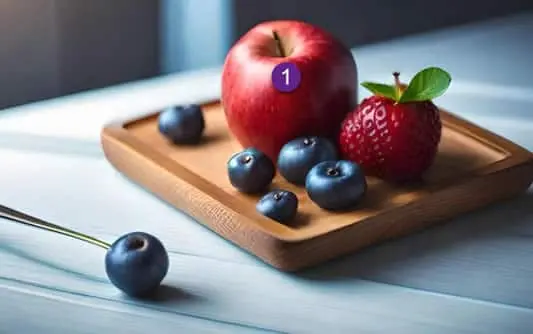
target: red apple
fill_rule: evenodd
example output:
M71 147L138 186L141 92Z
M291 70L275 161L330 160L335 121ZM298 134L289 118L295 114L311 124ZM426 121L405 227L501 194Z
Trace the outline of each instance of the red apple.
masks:
M340 129L340 125L346 114L354 108L357 102L357 71L355 62L350 50L329 33L318 27L304 22L284 20L260 23L241 37L229 51L224 64L222 76L222 101L228 125L233 135L243 147L254 147L264 152L275 162L282 146L290 140L300 136L322 136L336 139ZM275 66L283 62L290 62L297 66L301 74L301 81L298 88L289 93L278 91L272 84L272 72Z

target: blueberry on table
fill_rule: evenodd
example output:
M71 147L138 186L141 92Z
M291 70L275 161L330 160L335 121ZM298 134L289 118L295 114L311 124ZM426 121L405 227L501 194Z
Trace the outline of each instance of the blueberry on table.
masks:
M310 199L323 209L334 211L348 209L356 205L364 195L367 189L367 183L363 172L359 165L353 162L345 160L340 160L336 161L324 161L314 166L307 175L305 184L307 193Z
M277 163L280 174L288 181L297 185L304 185L307 174L311 168L320 162L324 161L337 160L337 151L332 142L325 138L317 137L302 137L290 141L283 146L279 154Z
M167 273L169 265L168 255L163 245L155 236L142 232L133 232L122 236L111 244L88 235L56 224L51 223L5 206L0 205L0 217L25 225L53 232L98 246L106 250L105 261L105 267L108 278L116 287L132 297L145 297L157 289Z
M258 193L266 189L272 181L275 175L275 167L273 163L267 155L255 148L248 148L233 155L229 160L227 164L228 174L230 182L235 188L244 193Z
M205 127L205 122L202 110L200 106L195 104L190 105L176 106L167 108L161 112L158 118L158 129L166 138L176 144L196 144L201 140Z
M263 196L256 204L256 210L263 215L281 223L287 223L294 219L298 208L298 199L294 193L286 190L274 190Z
M133 232L125 235L116 240L107 251L105 258L105 266L106 272L110 280L117 288L134 297L142 297L148 295L156 290L167 273L169 265L169 260L167 252L161 242L155 237L147 233L141 232Z

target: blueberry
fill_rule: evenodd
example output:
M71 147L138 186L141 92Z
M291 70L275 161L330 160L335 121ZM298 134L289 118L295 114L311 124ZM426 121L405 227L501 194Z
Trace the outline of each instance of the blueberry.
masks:
M302 137L290 141L283 146L279 154L277 163L280 174L288 181L297 185L304 185L307 174L311 168L320 162L337 159L337 152L335 147L328 139L317 137Z
M356 205L366 192L367 188L366 180L363 172L359 165L350 161L342 160L337 161L324 161L314 166L309 172L306 178L306 188L309 198L320 207L327 210L343 210L348 209Z
M202 110L200 106L195 104L190 105L178 106L167 108L160 113L158 120L158 127L160 132L171 141L176 144L195 144L199 142L201 138L205 127L205 123Z
M298 199L294 193L284 190L275 190L268 193L261 198L256 205L256 210L265 216L282 223L287 223L294 219L297 212L298 204Z
M149 234L142 232L133 232L122 236L114 242L108 250L105 257L105 266L106 272L111 282L119 289L131 296L136 297L143 297L150 294L156 290L167 273L169 265L169 260L167 252L161 242L155 237Z
M233 155L227 163L228 173L231 184L240 191L246 193L257 193L266 189L272 181L275 175L275 167L273 163L267 155L255 148L248 148Z

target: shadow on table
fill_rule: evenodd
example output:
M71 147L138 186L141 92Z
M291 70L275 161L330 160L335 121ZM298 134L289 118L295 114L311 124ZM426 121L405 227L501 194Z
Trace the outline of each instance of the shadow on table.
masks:
M509 259L505 255L522 254L522 260L525 256L517 246L530 244L529 253L533 252L533 195L531 188L528 193L507 201L479 210L412 235L370 247L357 253L302 271L296 275L300 278L321 281L363 279L402 285L431 285L429 281L424 282L421 276L425 275L425 279L430 280L439 272L458 277L463 274L474 275L473 270L468 273L468 268L477 269L476 274L498 280L498 274L506 273L493 271L494 267L517 267L517 270L530 270L526 263L519 263L520 259ZM533 266L533 259L528 262ZM524 238L529 239L525 243Z
M94 275L74 270L66 266L60 265L51 261L35 255L13 246L8 245L5 241L0 239L0 251L14 255L20 258L34 263L39 266L43 266L47 268L55 270L64 274L72 276L77 279L86 280L97 283L101 283L111 285L108 279ZM167 284L162 284L154 295L152 296L141 299L135 299L124 294L123 296L124 300L128 300L135 303L148 304L156 304L160 306L179 303L194 303L201 302L203 298L190 292L184 290Z
M199 296L187 291L174 286L163 284L159 288L153 296L147 297L141 300L144 303L155 303L159 305L171 304L176 303L192 303L201 301L203 298Z

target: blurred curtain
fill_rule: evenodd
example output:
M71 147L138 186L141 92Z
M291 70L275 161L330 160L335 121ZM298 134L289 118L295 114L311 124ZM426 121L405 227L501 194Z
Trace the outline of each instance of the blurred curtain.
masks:
M231 44L233 35L233 0L161 0L160 9L160 64L162 73L170 73L180 71L220 66Z

